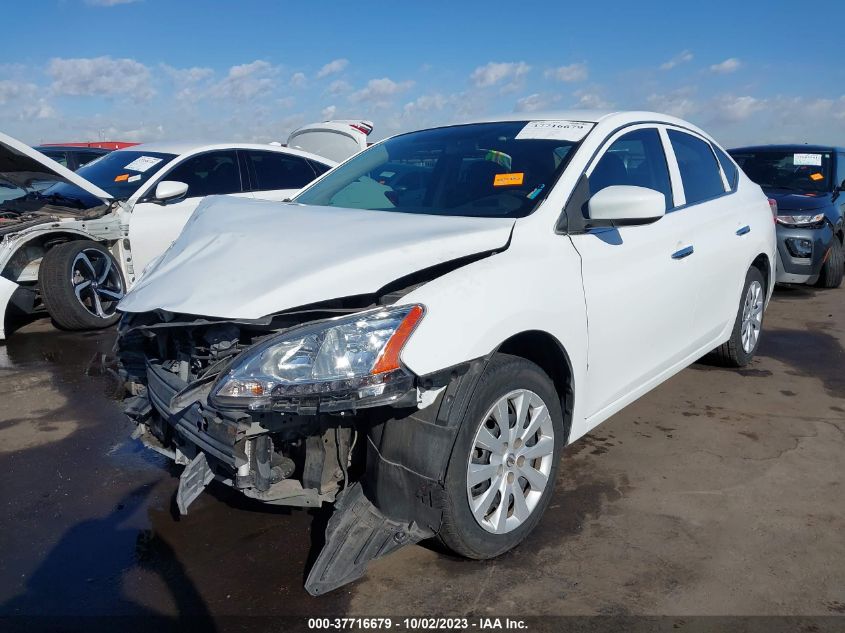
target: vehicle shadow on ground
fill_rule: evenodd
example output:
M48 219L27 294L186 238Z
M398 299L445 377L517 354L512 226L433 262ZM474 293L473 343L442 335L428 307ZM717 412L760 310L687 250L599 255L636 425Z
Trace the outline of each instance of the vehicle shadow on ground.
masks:
M207 632L217 630L205 603L171 547L153 533L125 525L135 512L143 508L152 489L151 485L137 488L126 494L107 516L85 520L67 530L27 581L25 592L0 605L0 617L22 622L32 620L37 624L52 618L65 624L75 616L83 617L87 620L116 615L134 622L150 619L160 624L176 623L186 618ZM124 593L123 574L132 567L143 569L157 575L169 592L178 617L169 618L163 613L136 602Z

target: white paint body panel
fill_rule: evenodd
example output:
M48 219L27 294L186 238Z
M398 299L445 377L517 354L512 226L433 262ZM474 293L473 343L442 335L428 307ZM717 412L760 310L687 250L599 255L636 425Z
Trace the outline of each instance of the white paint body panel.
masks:
M138 312L161 308L174 312L225 318L256 318L309 303L375 291L386 283L427 266L485 250L507 248L452 271L412 290L400 303L423 303L427 312L402 351L402 360L415 374L427 374L490 354L511 336L533 329L548 333L563 347L570 361L574 387L574 409L570 442L727 339L738 309L743 282L749 266L760 254L768 258L772 291L776 253L774 227L765 195L740 172L737 190L709 202L676 210L650 224L572 235L556 233L556 224L579 178L600 158L605 145L629 126L657 127L664 142L676 206L685 202L678 165L666 141L665 126L679 126L712 142L702 131L678 119L653 113L594 114L579 112L529 118L596 122L554 187L533 214L516 220L448 217L295 206L281 208L254 202L209 198L195 214L178 240L121 303L122 310ZM672 253L692 244L694 256L673 260ZM737 227L751 226L749 234L736 236Z

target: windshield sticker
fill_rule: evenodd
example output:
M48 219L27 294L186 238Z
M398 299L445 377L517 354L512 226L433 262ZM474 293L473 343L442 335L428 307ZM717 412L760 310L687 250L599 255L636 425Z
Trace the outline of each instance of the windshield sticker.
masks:
M814 173L809 176L811 180L816 181L820 181L824 179L824 176L820 173Z
M522 185L524 180L524 172L514 172L516 173L495 174L493 185L493 187Z
M135 174L137 175L130 176L127 180L127 182L135 182L141 179L142 176L139 174Z
M145 172L162 161L163 159L149 156L140 156L125 166L124 169L140 172Z
M526 196L528 199L533 200L541 193L544 188L545 184L541 184L537 187Z
M548 120L546 121L531 121L515 136L515 140L534 139L554 140L571 141L575 142L580 141L587 135L594 125L593 123L559 120Z
M509 154L495 150L488 150L485 156L485 160L493 162L500 165L509 171L512 166L512 158Z
M807 166L822 166L822 154L799 153L795 153L793 157L793 164L796 166L802 165Z
M119 175L114 178L114 182L123 182L128 180L129 176L128 174L123 174Z

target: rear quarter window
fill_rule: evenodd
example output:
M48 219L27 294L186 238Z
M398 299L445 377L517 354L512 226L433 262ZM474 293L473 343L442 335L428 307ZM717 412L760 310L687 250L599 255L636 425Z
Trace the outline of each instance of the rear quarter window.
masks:
M736 191L738 184L738 177L739 171L737 166L728 155L717 146L712 146L715 152L718 160L726 177L731 191Z

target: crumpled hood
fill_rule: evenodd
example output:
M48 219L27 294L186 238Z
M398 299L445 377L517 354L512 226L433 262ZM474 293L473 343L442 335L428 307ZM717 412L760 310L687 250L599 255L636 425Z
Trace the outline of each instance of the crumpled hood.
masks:
M136 313L160 309L175 313L234 319L257 319L272 313L325 300L370 293L403 276L454 259L504 247L508 243L514 219L436 216L311 206L216 196L208 198L199 206L173 245L147 270L118 306L123 311Z
M765 192L767 196L776 200L779 213L785 212L808 211L824 208L831 204L831 193L805 194L791 193L780 191L772 191L770 190Z

